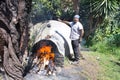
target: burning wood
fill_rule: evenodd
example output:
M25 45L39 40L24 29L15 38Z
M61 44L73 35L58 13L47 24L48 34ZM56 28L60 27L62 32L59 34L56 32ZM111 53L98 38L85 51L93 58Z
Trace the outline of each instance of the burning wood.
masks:
M55 70L55 63L54 65L55 54L51 51L52 47L53 46L43 46L37 50L36 59L37 59L35 64L36 64L38 68L37 73L41 70L46 70L46 74L48 75L52 73L53 74Z

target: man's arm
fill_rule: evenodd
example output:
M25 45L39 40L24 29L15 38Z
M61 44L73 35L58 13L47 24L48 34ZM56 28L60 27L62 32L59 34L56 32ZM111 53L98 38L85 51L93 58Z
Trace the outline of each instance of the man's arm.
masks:
M82 38L84 34L84 29L81 29L80 32L80 39L79 37L81 43L82 39Z
M69 26L70 26L70 22L68 21L64 21L60 19L57 20L61 22L62 22L68 25Z
M69 21L61 21L64 23L70 26L70 25Z
M84 29L81 29L80 32L80 36L83 37L84 33Z

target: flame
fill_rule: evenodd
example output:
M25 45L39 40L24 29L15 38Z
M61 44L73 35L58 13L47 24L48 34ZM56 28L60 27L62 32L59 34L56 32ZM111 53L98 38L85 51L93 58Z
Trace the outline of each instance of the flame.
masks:
M52 75L55 70L55 66L54 61L55 55L52 51L52 46L43 46L37 50L37 56L36 54L37 63L35 63L39 66L38 67L40 71L42 67L44 70L47 70L46 74L48 74L52 73Z
M44 46L40 48L37 52L37 56L42 60L44 60L44 59L49 61L50 60L54 60L55 54L51 52L53 51L51 51L52 47L50 46Z

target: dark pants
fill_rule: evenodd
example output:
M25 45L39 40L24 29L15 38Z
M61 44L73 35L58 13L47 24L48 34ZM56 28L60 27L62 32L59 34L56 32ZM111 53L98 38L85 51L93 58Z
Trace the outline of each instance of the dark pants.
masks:
M79 42L79 38L78 40L72 40L72 45L74 53L75 60L77 61L81 58L79 57L82 57L80 50Z

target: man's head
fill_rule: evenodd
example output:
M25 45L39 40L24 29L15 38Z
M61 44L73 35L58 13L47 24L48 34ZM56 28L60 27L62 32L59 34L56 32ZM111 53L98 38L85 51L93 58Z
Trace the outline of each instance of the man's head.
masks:
M74 22L78 22L80 17L79 15L75 15L73 19Z

